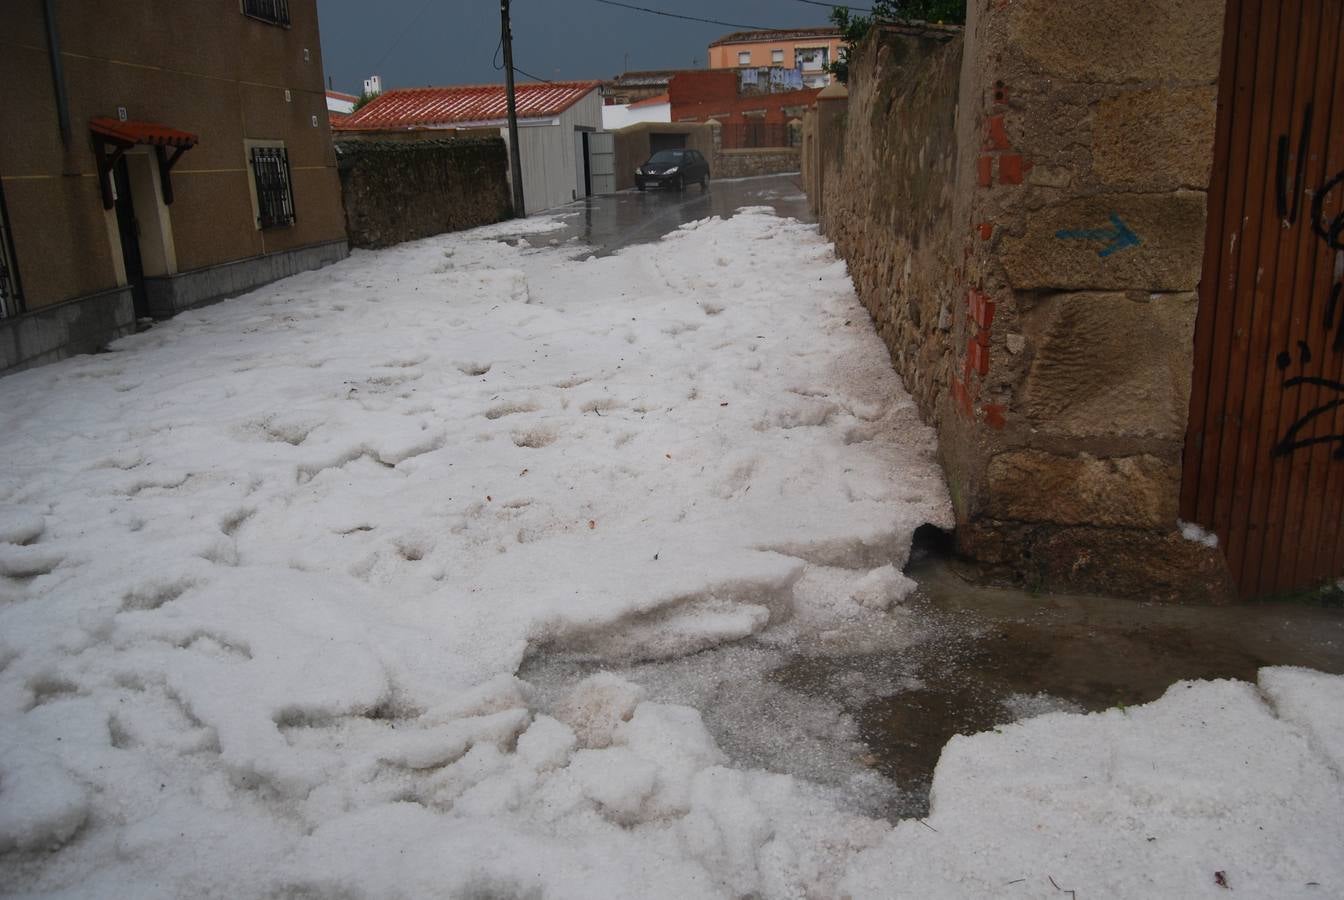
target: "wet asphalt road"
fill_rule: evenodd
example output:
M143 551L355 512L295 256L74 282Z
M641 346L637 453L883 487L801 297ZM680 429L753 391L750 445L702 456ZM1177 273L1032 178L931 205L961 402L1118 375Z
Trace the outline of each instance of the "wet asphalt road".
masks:
M591 248L583 255L607 256L629 245L656 241L683 224L713 216L727 218L743 206L771 206L778 215L813 223L801 185L801 176L796 173L753 178L711 181L707 190L694 185L680 192L673 190L625 191L615 194L591 197L548 211L548 215L567 215L565 229L524 236L531 243L538 246L562 244L575 239Z

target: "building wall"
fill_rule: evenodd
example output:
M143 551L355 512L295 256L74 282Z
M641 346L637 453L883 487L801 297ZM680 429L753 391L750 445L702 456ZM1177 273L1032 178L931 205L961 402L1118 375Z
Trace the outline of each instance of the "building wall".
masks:
M715 45L709 47L709 69L731 69L746 65L760 67L781 64L773 62L773 50L783 50L783 66L791 69L794 65L795 51L800 48L828 47L828 60L835 61L843 44L839 36L777 41L757 41ZM741 52L751 53L751 61L745 65L738 60Z
M582 99L555 118L552 124L520 125L519 134L520 159L523 172L524 203L529 216L570 202L583 194L581 185L576 182L577 156L574 134L577 129L600 130L602 122L602 102L598 91L594 89ZM500 128L501 136L508 142L508 128Z
M173 168L174 204L166 208L167 238L176 254L170 268L180 272L345 238L338 183L328 126L315 0L290 0L292 26L284 28L246 18L235 3L176 3L169 0L95 1L55 4L72 130L68 146L60 136L41 0L8 1L0 34L0 79L10 88L3 115L10 127L0 128L0 167L29 311L124 284L114 213L103 211L87 122L95 116L116 116L123 106L129 119L153 121L198 134L201 140ZM289 152L297 220L295 226L259 232L253 216L244 142L248 137L283 140ZM157 211L136 208L142 222Z
M674 117L678 109L688 107L697 107L703 104L718 104L726 107L738 99L738 75L734 72L722 71L680 72L670 81L667 90Z
M971 0L966 29L890 27L874 33L852 58L849 99L820 100L804 126L805 183L911 393L940 435L940 451L957 515L959 548L989 571L1035 586L1197 600L1226 598L1231 587L1219 555L1178 535L1176 518L1181 452L1192 362L1192 331L1203 247L1205 196L1211 161L1223 0L1123 0L1103 18L1086 6L1026 0L1009 5Z
M781 124L800 118L805 110L815 101L819 89L744 94L740 93L737 72L720 70L677 74L669 84L670 118L671 122L705 122L712 119L724 124L743 124L749 122Z
M637 106L623 105L603 105L602 110L602 127L606 130L616 130L643 122L664 123L671 121L671 103L662 103Z

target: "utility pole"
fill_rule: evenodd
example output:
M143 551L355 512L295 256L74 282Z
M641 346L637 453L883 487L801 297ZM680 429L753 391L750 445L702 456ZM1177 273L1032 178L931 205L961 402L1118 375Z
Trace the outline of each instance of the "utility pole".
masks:
M510 0L500 0L501 20L501 37L506 81L510 160L514 211L516 217L524 217L525 213L518 131L510 21Z

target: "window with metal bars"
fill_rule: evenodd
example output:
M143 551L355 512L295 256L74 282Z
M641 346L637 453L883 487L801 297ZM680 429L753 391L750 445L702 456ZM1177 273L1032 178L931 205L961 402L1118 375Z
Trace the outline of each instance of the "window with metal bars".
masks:
M245 15L267 22L287 26L291 24L289 5L289 0L243 0L243 10Z
M295 221L295 213L287 152L284 147L272 146L256 146L251 149L251 157L256 193L259 227L266 228L289 225Z
M24 308L13 242L2 188L0 188L0 319L7 319L23 312Z

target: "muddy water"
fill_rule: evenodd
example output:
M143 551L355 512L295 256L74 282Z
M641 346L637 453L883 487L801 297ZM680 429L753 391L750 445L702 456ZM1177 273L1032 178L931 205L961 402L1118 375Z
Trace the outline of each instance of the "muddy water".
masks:
M952 563L930 559L908 570L920 584L910 609L925 620L927 637L889 662L915 686L848 707L869 750L865 761L902 786L900 805L890 812L906 816L926 813L929 782L943 745L955 734L971 734L1033 714L1056 709L1092 711L1153 701L1178 680L1232 678L1253 681L1262 665L1296 665L1344 674L1344 610L1279 604L1240 605L1229 607L1182 607L1093 597L1042 595L972 585L958 576ZM795 655L770 676L806 693L826 693L855 666L871 669L875 661Z
M927 814L930 781L943 746L954 734L969 734L1052 710L1091 711L1152 701L1181 679L1235 678L1252 681L1262 665L1299 665L1344 674L1344 610L1281 604L1196 608L1077 596L1031 594L969 584L946 559L929 558L908 568L920 589L890 615L890 629L875 635L869 627L827 632L825 640L775 627L752 639L678 659L616 666L550 654L532 659L519 674L538 687L542 709L550 705L582 677L604 667L645 687L649 699L695 706L733 764L791 774L835 790L839 801L857 812L892 819Z

